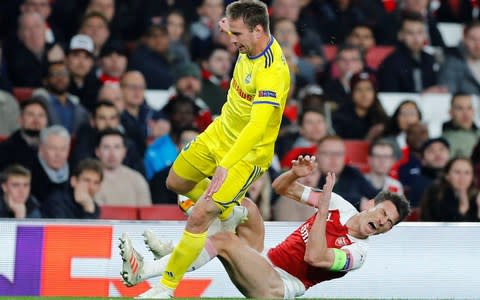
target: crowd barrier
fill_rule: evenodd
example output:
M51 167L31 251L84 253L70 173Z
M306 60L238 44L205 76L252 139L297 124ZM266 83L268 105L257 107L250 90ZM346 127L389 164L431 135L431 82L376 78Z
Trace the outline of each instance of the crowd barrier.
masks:
M153 259L144 246L141 234L145 228L152 228L162 239L177 241L184 226L183 221L160 221L156 222L142 221L75 221L14 221L0 220L0 296L17 295L40 296L122 296L129 297L137 295L157 283L157 279L142 283L130 289L122 285L119 274L122 262L118 252L118 237L125 231L129 232L134 246L144 255L147 261ZM305 297L328 298L478 298L480 294L479 276L480 262L478 233L480 229L480 224L428 223L413 223L401 223L386 235L372 237L367 262L361 269L353 272L340 279L322 283L307 291ZM231 282L219 261L215 259L204 267L187 275L177 290L176 297L237 297L242 296ZM296 228L300 223L276 222L266 222L266 247L272 247Z

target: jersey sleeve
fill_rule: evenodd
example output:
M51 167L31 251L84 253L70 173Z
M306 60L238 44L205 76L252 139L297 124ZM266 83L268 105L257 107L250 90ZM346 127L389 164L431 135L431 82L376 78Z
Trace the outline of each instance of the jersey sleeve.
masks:
M368 249L368 244L365 242L359 241L361 242L355 242L349 245L340 248L347 253L347 259L344 266L341 271L349 271L357 269L361 267L364 263L367 255Z
M285 88L285 86L289 80L288 78L283 78L282 73L278 67L272 67L267 68L259 70L257 75L255 77L256 94L252 105L264 104L268 104L277 107L281 106L280 102L284 95L282 94L289 90Z

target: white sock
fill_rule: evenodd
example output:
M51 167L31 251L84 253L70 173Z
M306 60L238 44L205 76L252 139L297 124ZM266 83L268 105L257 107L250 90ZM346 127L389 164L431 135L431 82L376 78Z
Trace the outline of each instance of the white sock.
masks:
M144 262L142 277L143 279L147 279L155 277L162 276L163 273L170 258L171 254L161 257L161 259L148 262ZM192 264L186 272L190 272L196 270L200 268L211 260L217 256L217 252L213 244L210 239L207 239L205 246L197 258Z

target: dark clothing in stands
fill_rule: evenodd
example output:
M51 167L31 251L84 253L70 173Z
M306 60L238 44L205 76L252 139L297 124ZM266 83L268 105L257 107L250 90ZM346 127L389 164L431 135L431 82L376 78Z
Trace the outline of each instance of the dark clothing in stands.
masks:
M420 56L420 60L415 59L408 48L402 44L399 44L395 51L384 60L380 66L378 72L379 90L383 92L417 93L427 88L437 84L437 75L439 67L435 61L434 57L426 52L422 51ZM420 72L417 81L415 79L415 73Z
M100 87L101 89L102 84L97 78L93 72L91 72L85 77L83 86L79 87L71 77L68 92L79 97L81 103L91 114L94 110L95 105L97 102L97 97Z
M12 134L8 139L0 143L0 171L1 171L11 164L19 164L31 170L38 160L37 155L38 150L37 147L27 144L26 140L22 137L22 133L21 128Z
M83 125L85 126L80 127L76 137L75 145L72 150L73 150L70 161L72 166L76 166L81 160L88 158L95 158L95 148L96 140L98 132L95 128L93 128L88 124ZM123 164L139 172L144 176L145 172L142 156L138 151L134 142L130 138L126 137L125 142L127 151L124 159Z
M324 88L325 94L329 100L333 101L338 104L336 106L340 107L350 102L350 98L349 93L344 87L340 81L339 79L331 79L325 83Z
M30 195L27 199L26 204L26 218L40 218L42 217L40 209L40 205L38 201L35 197L31 196ZM9 209L5 201L5 200L4 196L2 192L0 192L0 218L15 218L15 216L13 212Z
M418 207L422 198L426 190L432 185L434 181L440 177L441 170L434 169L423 166L420 170L420 174L414 177L409 187L408 191L406 191L409 200L412 207Z
M128 65L128 69L133 70L138 70L144 75L148 89L167 89L174 84L174 77L172 71L170 68L170 61L164 56L150 49L146 46L142 44L133 52L129 58Z
M472 222L476 222L480 221L478 217L478 207L476 201L476 195L471 197L470 198L468 211L463 216L459 211L459 199L451 187L442 187L440 183L436 183L427 189L422 200L420 220L425 221L448 222L459 222L463 221Z
M405 188L405 192L407 193L409 188L412 184L415 179L421 172L421 161L415 156L411 154L410 154L407 162L399 167L399 171L398 172L399 176L399 180Z
M377 125L370 121L369 116L359 117L355 111L354 104L350 103L351 104L345 105L335 112L332 117L332 124L336 134L345 139L364 139L373 125Z
M147 122L151 117L154 111L144 102L139 109L138 117L133 116L126 110L122 112L121 117L121 123L125 130L125 134L129 137L134 141L137 148L140 153L144 153L146 149L147 127Z
M398 10L384 16L383 18L379 20L375 29L375 33L376 41L378 45L395 45L398 40L398 33L401 25L402 15L402 11ZM426 27L430 41L429 45L445 48L445 44L440 32L437 26L436 20L430 14L426 18Z
M360 200L364 197L368 199L373 199L380 190L377 190L363 175L359 170L353 167L349 166L345 166L343 170L339 176L335 185L332 191L338 194L344 198L358 209L360 204ZM322 177L317 187L322 188L325 183L325 179L326 178Z
M51 46L52 45L47 45L43 54L40 59L33 53L25 47L23 43L19 43L5 48L5 56L7 67L8 77L14 87L41 87L42 85L43 72L47 67L48 63L47 58L47 53Z
M153 204L177 204L178 195L174 192L167 189L166 184L166 179L170 170L171 166L169 166L154 174L153 178L149 182L150 191Z

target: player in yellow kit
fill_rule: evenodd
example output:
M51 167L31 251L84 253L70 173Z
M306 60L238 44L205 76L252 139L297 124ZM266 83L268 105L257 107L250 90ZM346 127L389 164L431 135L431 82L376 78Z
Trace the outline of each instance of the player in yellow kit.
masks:
M290 84L290 73L280 46L270 33L268 12L265 4L258 0L241 0L232 3L226 7L226 16L218 25L230 36L231 43L237 47L240 53L238 57L225 104L219 117L201 134L184 148L174 163L167 179L167 187L177 193L198 201L192 211L181 239L174 250L159 284L140 296L146 298L170 298L186 271L205 246L208 228L217 216L222 220L228 220L235 206L239 205L250 185L268 169L274 154L274 143L277 137Z

